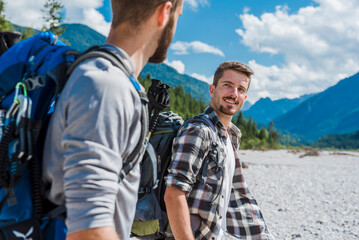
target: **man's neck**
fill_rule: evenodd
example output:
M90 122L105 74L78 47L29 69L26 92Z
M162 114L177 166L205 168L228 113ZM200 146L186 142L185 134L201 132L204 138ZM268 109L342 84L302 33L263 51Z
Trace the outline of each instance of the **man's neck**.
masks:
M232 119L232 115L228 115L224 114L218 110L214 107L212 102L211 101L210 106L216 113L216 114L218 117L221 123L222 123L226 130L227 130L229 126Z
M222 114L224 113L218 113L216 110L216 113L220 121L224 126L226 130L227 130L230 124L232 117L233 116Z
M151 36L148 36L147 32L143 31L142 34L134 34L127 30L125 26L119 26L115 28L116 29L111 28L109 35L105 43L109 43L118 47L125 51L129 56L133 64L135 76L138 77L143 68L147 64L149 57L153 54L152 52L154 48L148 40L151 39Z

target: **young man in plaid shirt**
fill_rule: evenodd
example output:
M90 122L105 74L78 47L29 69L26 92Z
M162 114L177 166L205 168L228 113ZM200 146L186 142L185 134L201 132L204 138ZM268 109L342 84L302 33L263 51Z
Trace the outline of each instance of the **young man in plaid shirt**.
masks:
M241 134L240 130L231 123L232 116L240 110L244 103L253 73L249 67L239 62L223 62L216 71L213 82L209 89L212 97L210 105L202 115L210 120L215 127L216 132L206 123L199 121L190 121L182 127L174 141L172 160L166 180L167 189L165 195L165 202L172 231L176 239L245 239L268 240L274 239L268 230L265 222L256 201L251 194L244 179L238 152Z

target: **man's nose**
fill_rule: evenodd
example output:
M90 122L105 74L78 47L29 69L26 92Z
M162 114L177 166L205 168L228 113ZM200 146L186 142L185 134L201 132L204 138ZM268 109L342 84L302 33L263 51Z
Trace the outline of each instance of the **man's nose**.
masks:
M231 97L236 98L237 98L239 94L239 90L236 88L230 88L230 93Z

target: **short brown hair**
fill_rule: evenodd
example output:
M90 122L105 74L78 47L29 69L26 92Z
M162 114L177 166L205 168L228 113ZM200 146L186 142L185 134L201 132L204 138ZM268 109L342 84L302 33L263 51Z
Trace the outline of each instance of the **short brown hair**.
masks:
M243 73L249 78L248 88L247 91L248 91L251 81L251 76L255 74L254 73L250 67L240 62L236 61L226 61L219 65L214 75L213 81L213 85L216 86L217 86L219 80L223 75L223 73L227 70L232 70Z
M172 15L177 6L180 0L111 0L112 10L113 15L112 24L112 28L117 27L120 23L128 22L135 28L141 25L145 21L150 18L155 11L158 6L166 2L172 2L173 4L171 11Z

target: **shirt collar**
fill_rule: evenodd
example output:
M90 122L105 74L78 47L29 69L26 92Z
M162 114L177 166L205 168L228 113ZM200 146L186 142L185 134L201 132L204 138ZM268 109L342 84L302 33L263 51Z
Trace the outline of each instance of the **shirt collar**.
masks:
M216 127L220 137L222 138L226 138L226 130L224 126L221 122L213 108L210 106L208 106L205 110L204 112ZM230 136L230 138L232 142L235 146L235 148L238 148L240 143L240 139L242 135L240 130L231 122L230 123L228 128L228 132Z
M130 75L134 75L134 66L131 60L131 59L127 53L122 49L112 44L106 43L101 46L103 47L113 51L118 55L124 60L124 64L126 68L127 68L130 73Z

